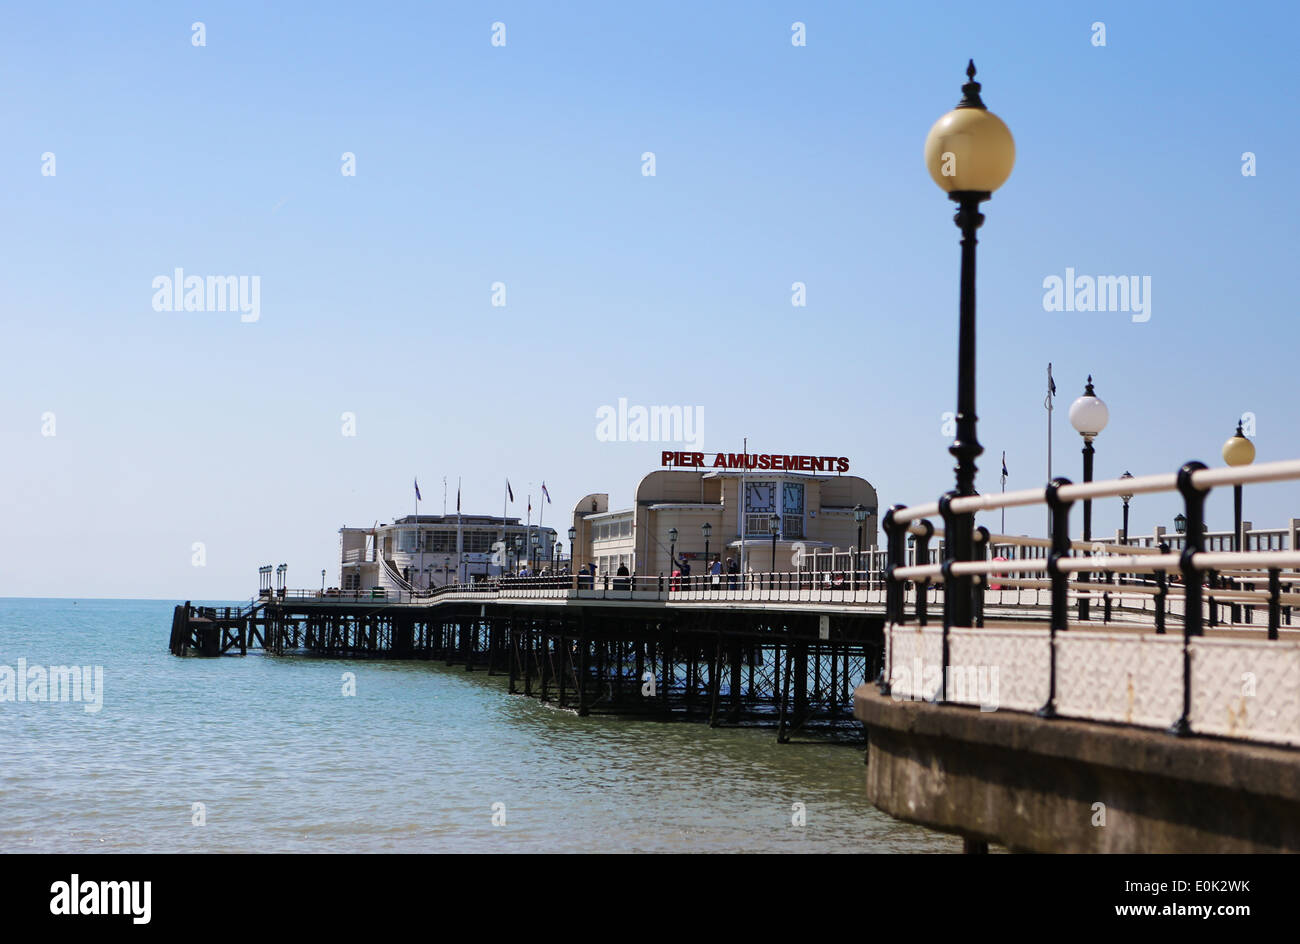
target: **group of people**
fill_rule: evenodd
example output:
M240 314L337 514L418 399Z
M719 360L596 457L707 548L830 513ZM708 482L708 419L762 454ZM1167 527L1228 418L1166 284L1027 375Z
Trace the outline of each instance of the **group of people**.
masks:
M706 582L715 587L720 587L722 583L722 575L726 573L728 589L734 589L737 585L739 572L739 565L733 557L728 557L724 566L721 556L713 556L711 562L706 560L704 573L712 578ZM689 561L683 557L673 561L674 570L672 575L676 578L686 578L688 581L692 573Z

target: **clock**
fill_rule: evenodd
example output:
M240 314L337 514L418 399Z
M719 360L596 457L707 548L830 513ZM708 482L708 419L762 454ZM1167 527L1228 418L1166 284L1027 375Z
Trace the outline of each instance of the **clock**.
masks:
M769 512L774 510L775 500L775 483L761 483L748 483L746 491L746 499L747 511L754 512Z
M783 488L783 509L786 513L799 514L803 513L804 487L802 483L784 483Z

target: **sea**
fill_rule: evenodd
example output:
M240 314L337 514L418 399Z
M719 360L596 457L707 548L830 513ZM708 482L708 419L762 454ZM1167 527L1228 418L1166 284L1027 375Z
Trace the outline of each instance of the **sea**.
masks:
M864 746L805 739L778 745L774 731L595 716L583 718L507 692L505 678L433 662L322 659L298 656L173 657L167 647L174 601L0 598L0 851L77 853L256 852L376 853L385 852L959 852L961 840L894 820L874 809L864 797ZM51 685L30 689L30 681L57 666L84 667L81 701L51 701ZM30 680L20 701L14 679L21 668Z

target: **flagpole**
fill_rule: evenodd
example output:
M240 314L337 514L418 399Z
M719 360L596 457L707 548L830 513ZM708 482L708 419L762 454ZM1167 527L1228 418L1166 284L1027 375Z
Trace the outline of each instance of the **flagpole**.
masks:
M463 545L463 533L461 507L461 477L458 475L457 512L457 546L458 568L458 582L465 583L465 569Z
M415 515L415 538L419 552L417 577L416 581L412 583L412 586L418 586L418 574L423 568L423 545L420 527L419 516L419 504L418 477L414 481L416 492Z
M1052 427L1053 399L1055 387L1052 377L1051 365L1049 361L1048 370L1048 391L1045 405L1048 413L1047 426L1047 481L1049 485L1052 480ZM1051 538L1052 528L1052 515L1049 507L1047 515L1048 523L1048 537Z
M1005 450L1002 455L1001 489L1003 496L1005 495L1007 474L1006 471ZM1001 533L1006 535L1005 522L1005 505L1002 506L1001 513Z
M741 539L740 560L739 565L742 583L747 579L746 561L747 563L745 516L745 490L747 466L747 436L743 440L741 488L738 504L738 513L739 517L738 524Z
M500 564L500 575L504 576L506 572L505 561L508 561L507 538L507 524L508 496L509 488L507 479L503 489L503 497L502 536L503 564Z

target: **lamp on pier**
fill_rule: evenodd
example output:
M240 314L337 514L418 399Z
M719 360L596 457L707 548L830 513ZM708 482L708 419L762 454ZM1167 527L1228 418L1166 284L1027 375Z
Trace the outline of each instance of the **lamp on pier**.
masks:
M771 573L776 574L776 567L775 563L777 538L780 532L780 518L778 514L772 513L769 519L769 529L772 539L771 569Z
M1187 517L1181 512L1174 518L1174 524L1176 533L1181 534L1185 534L1187 526Z
M701 525L701 530L704 537L705 547L704 563L706 572L708 571L710 563L709 549L709 545L712 527L711 523L706 522Z
M670 565L669 569L671 573L676 566L675 547L679 533L677 528L673 527L668 530L668 535L670 542Z
M571 565L570 569L573 573L577 573L576 548L576 542L577 532L576 527L571 526L568 530L568 534L570 551L570 561Z
M1096 395L1091 375L1088 375L1084 393L1070 407L1069 418L1072 425L1083 439L1083 483L1090 483L1093 479L1094 448L1093 441L1107 425L1109 416L1107 405ZM1091 498L1085 498L1083 505L1083 531L1082 538L1085 542L1091 540ZM1089 602L1087 596L1081 594L1079 600L1079 620L1088 620ZM1089 575L1081 573L1080 580L1086 582Z
M1242 423L1239 419L1235 434L1224 443L1222 450L1222 456L1226 464L1233 467L1249 465L1254 461L1256 453L1255 445L1244 435ZM1234 527L1232 545L1234 551L1242 551L1242 484L1237 484L1233 486L1234 498Z
M961 232L961 248L956 436L949 450L956 460L956 496L975 495L976 460L983 450L976 436L976 330L975 289L976 231L985 219L978 208L1008 179L1015 162L1015 144L1008 127L982 103L973 59L966 70L968 81L962 87L962 97L956 107L937 120L928 133L924 148L925 163L933 180L959 206L954 220ZM974 560L974 514L959 514L947 525L946 558L957 562ZM973 606L973 581L968 574L953 577L950 615L955 626L972 626Z

